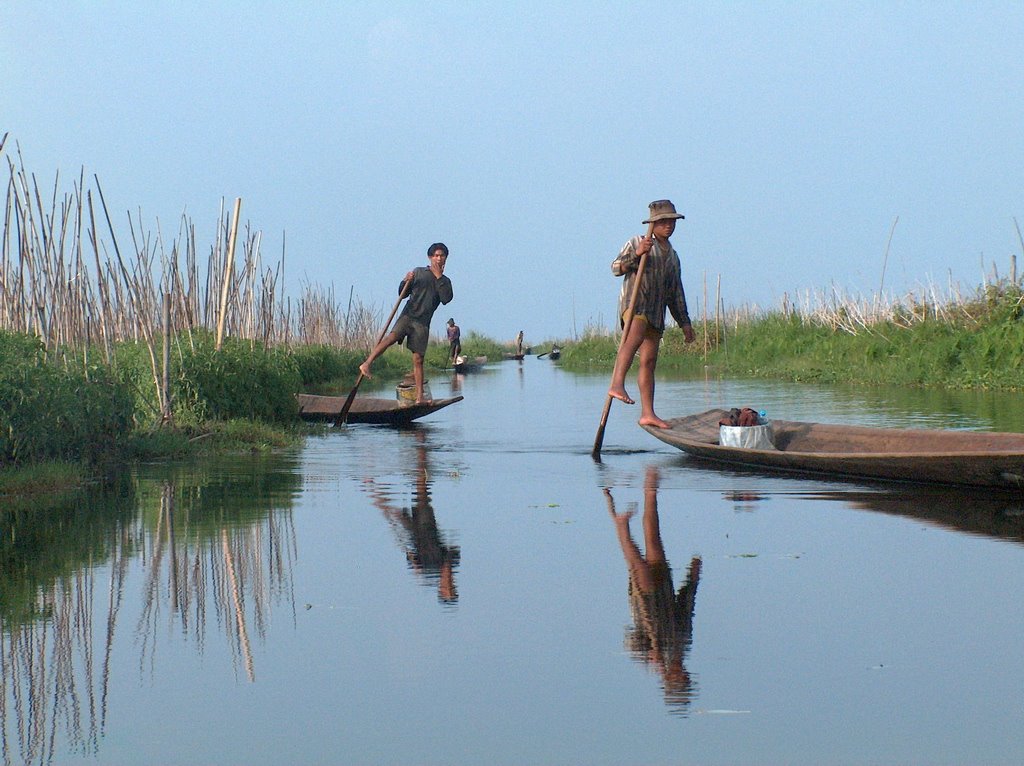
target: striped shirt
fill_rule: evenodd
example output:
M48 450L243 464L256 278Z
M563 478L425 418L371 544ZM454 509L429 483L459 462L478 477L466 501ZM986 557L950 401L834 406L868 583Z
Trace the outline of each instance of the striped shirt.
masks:
M681 328L691 324L684 291L681 280L680 258L670 243L664 249L656 238L647 257L643 275L633 314L643 316L651 328L662 333L665 328L665 313L666 307ZM621 321L629 306L635 275L640 259L635 248L640 244L642 237L637 236L628 240L610 266L614 276L625 276L619 296L618 313Z

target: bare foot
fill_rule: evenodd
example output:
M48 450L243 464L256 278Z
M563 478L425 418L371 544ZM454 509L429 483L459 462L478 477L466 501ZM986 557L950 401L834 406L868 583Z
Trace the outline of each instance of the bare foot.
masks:
M624 388L609 388L608 395L623 402L623 403L632 405L636 402L627 394Z
M420 405L427 405L432 404L433 400L425 398L420 398L415 401L415 404Z
M370 371L369 365L365 362L360 364L358 368L363 377L368 379L372 378Z
M643 426L651 426L663 429L666 429L670 427L669 423L668 423L655 415L653 416L644 416L639 419L638 423Z

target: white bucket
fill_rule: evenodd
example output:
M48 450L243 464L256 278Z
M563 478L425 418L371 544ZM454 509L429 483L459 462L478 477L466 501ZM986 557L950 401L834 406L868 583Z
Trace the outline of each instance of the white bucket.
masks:
M771 420L762 420L761 424L754 426L720 426L720 435L719 444L723 446L762 450L775 450Z

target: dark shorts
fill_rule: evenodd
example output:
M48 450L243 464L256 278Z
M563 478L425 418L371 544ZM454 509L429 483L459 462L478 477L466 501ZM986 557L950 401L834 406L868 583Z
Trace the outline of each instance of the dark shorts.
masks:
M429 328L403 314L395 324L392 331L396 336L398 342L405 341L406 347L414 353L425 354L427 349L429 338Z
M638 313L634 313L633 320L641 322L646 325L645 332L652 331L660 335L663 334L663 330L657 330L652 327L649 320L645 315ZM625 322L625 313L620 318L620 327L623 327Z

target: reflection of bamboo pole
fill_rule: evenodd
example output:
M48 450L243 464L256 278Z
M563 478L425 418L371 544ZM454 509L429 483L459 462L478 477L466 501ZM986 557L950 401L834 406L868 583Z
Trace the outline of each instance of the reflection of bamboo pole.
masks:
M170 568L172 603L172 609L176 612L180 609L178 573L174 526L174 487L169 482L162 485L161 502L161 517L165 516L167 520L167 535L170 551Z
M239 591L232 554L229 546L227 529L223 529L222 534L222 545L224 561L227 569L231 585L231 593L233 601L237 627L248 676L251 682L255 680L253 662L246 628L244 610L240 603Z

